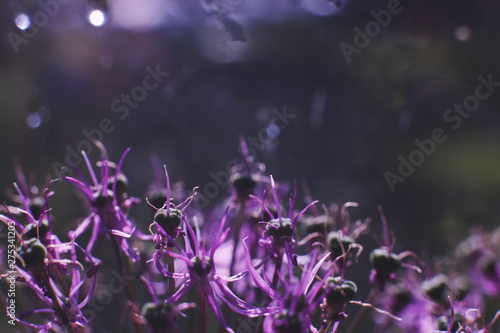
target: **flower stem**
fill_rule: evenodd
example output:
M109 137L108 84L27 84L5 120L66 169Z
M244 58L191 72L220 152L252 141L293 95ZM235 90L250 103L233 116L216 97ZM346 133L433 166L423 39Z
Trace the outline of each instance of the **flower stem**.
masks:
M277 259L274 274L272 284L272 288L275 289L277 287L279 279L279 274L281 271L281 270L283 259L284 252L283 249L280 249L280 253Z
M200 289L199 288L200 308L200 333L206 333L207 331L207 317L206 300L205 296L202 290Z
M236 254L237 248L239 241L239 236L244 216L246 199L243 199L239 201L239 209L238 214L235 225L234 234L233 239L234 237L234 245L231 264L230 267L230 275L231 277L234 273L234 266L236 259Z
M50 280L48 271L47 271L46 267L42 267L44 268L40 270L40 278L42 282L46 289L47 295L52 301L52 305L55 312L59 318L62 322L64 327L67 327L70 332L76 333L68 318L65 313L61 307L59 302L51 285L49 280Z
M175 273L175 269L174 258L167 253L166 255L167 259L168 271L172 273ZM169 278L168 281L169 286L168 293L168 297L172 296L175 292L175 279L173 278Z
M362 320L365 316L369 308L367 307L363 307L358 313L356 317L351 324L346 332L347 333L354 333L362 321ZM365 301L365 303L372 303L380 288L378 284L377 284L372 287L372 288L370 292Z
M111 235L113 247L118 264L118 266L122 275L124 281L126 281L126 277L124 276L128 270L126 268L123 260L118 241L117 236L113 235ZM135 304L134 299L133 293L131 287L129 283L124 283L125 287L125 292L128 299L132 304ZM142 333L142 329L138 323L132 320L134 324L135 330L138 333Z

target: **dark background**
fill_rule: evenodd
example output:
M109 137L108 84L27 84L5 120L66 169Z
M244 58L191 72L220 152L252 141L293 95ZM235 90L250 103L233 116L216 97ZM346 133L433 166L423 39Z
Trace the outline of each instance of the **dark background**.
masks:
M101 27L91 26L85 19L86 7L82 1L61 5L56 15L16 52L8 38L9 33L22 34L13 22L14 7L4 0L0 5L0 136L0 176L1 200L7 200L15 179L12 157L18 154L26 174L36 175L36 185L57 176L51 166L54 162L64 163L68 147L74 150L85 137L82 131L96 129L103 118L111 119L116 129L102 137L111 159L116 161L127 147L132 148L123 166L131 185L129 194L141 197L153 178L149 155L154 152L168 166L172 181L182 180L190 188L211 183L210 172L225 171L227 162L238 157L238 136L250 137L269 126L273 107L296 115L275 139L269 141L257 156L277 180L306 180L314 197L325 203L351 201L360 202L359 217L372 216L374 234L381 234L376 205L382 205L399 244L397 249L421 252L424 247L432 254L445 253L475 225L498 226L500 118L498 111L500 91L495 91L455 130L442 120L445 111L474 93L480 75L500 82L499 1L401 1L402 10L348 63L339 47L342 42L353 44L355 26L363 30L366 23L374 20L369 11L387 9L387 1L347 1L331 15L317 15L305 9L307 2L232 0L228 15L242 25L247 42L232 41L232 35L212 16L204 12L198 2L166 2L176 6L174 14L160 16L156 25L136 28L113 20L121 1L111 6L109 22ZM447 137L415 172L391 191L384 177L386 171L397 173L399 154L406 158L417 148L413 140L429 138L434 128L442 128ZM111 109L112 102L142 83L148 65L171 74L122 120ZM29 128L27 120L38 115L42 121L37 128ZM469 31L470 35L462 41L456 29ZM94 160L99 157L95 146L89 157ZM228 191L223 189L217 199L227 197ZM150 4L140 2L137 13Z

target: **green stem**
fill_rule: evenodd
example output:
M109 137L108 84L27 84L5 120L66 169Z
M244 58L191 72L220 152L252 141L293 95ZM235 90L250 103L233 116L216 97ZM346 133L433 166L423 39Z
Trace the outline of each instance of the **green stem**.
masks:
M122 255L120 249L118 241L117 236L113 235L111 235L112 241L113 246L118 265L120 272L121 275L122 273L123 280L126 281L126 277L124 276L128 271L123 261ZM125 292L128 299L132 304L135 304L133 293L131 287L129 283L124 283L125 285ZM133 320L132 321L134 325L136 333L142 333L142 331L141 327L138 323Z
M206 300L205 296L202 290L200 289L199 288L200 308L200 333L206 333L207 331L207 317Z
M175 269L174 258L168 254L166 254L167 259L168 271L172 273L175 273ZM172 296L175 292L175 279L173 278L168 278L169 287L168 292L168 297Z
M277 259L274 274L272 284L272 288L275 289L277 287L279 279L279 274L281 271L282 264L283 260L284 251L282 248L280 251L280 254Z
M243 223L245 208L246 199L244 199L240 201L240 202L238 214L235 225L233 240L234 238L234 245L231 264L230 267L230 275L231 277L234 273L234 266L236 259L236 253L239 242L239 239L241 227Z
M61 307L57 298L53 290L49 280L49 275L45 266L41 271L41 279L43 284L47 290L47 295L52 301L54 310L59 318L62 320L63 326L67 328L71 332L76 333L74 328Z

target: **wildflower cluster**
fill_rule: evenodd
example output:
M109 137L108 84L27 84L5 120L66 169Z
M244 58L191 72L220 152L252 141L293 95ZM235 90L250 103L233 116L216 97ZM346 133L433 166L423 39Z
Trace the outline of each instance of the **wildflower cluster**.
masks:
M159 333L184 332L213 332L217 330L212 318L216 318L225 332L306 333L354 332L366 321L377 332L452 332L487 333L500 315L499 311L487 324L483 314L485 297L500 298L500 232L477 232L458 246L452 264L432 266L410 251L395 252L396 244L380 207L383 243L368 254L362 244L370 227L370 219L351 221L350 214L359 205L354 202L328 206L312 200L306 185L301 188L306 195L301 205L297 183L277 182L248 152L245 141L241 140L243 161L231 170L232 193L219 205L214 203L212 211L206 214L196 209L196 188L186 192L181 184L171 184L167 168L152 158L156 178L142 199L127 194L128 180L122 168L128 148L116 163L111 162L104 147L96 141L102 157L95 164L82 152L87 171L74 168L78 176L52 180L41 190L27 182L17 162L16 167L17 181L11 205L4 204L0 218L6 228L15 228L15 262L2 261L2 281L8 281L6 271L16 271L15 284L21 292L16 294L18 309L8 313L25 331L84 332L99 331L96 311L109 313L104 306L96 307L95 302L110 304L114 296L124 298L125 302L115 302L113 312L121 314L119 322L112 330ZM67 224L66 231L55 223L58 214L50 208L53 200L74 200L57 196L56 184L73 190L80 196L86 216ZM352 273L363 255L371 264L371 274L361 279ZM365 297L358 292L359 284L371 284L371 292ZM118 277L124 288L116 288L109 280ZM9 298L2 295L6 305L12 303ZM106 303L101 296L109 295Z

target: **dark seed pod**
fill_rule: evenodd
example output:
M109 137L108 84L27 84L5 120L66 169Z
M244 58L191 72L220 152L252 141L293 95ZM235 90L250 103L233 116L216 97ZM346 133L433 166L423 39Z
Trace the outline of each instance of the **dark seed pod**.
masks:
M253 177L239 173L235 173L235 174L231 176L230 180L232 185L239 191L250 191L254 189L257 185L257 183L253 178Z
M389 306L390 312L396 314L402 311L407 305L411 303L413 297L411 292L404 287L400 285L393 285L388 291L391 296L390 300L390 304Z
M101 208L105 207L108 203L113 201L114 196L112 190L107 189L105 195L102 191L94 193L94 201L92 202L92 206L97 208Z
M453 284L454 286L455 296L458 301L465 299L472 289L471 284L467 277L463 276L460 276L455 279Z
M327 239L327 240L330 252L331 250L332 256L330 256L334 259L343 254L342 248L343 246L344 252L348 250L350 245L354 243L354 239L348 236L344 236L340 237L337 231L333 231L328 234ZM341 240L338 239L341 238Z
M334 278L328 278L326 285L334 288L325 296L326 300L329 307L333 309L337 309L344 306L347 302L353 299L357 291L357 287L355 283L349 280L343 280L341 284L339 276Z
M173 310L173 306L169 303L160 303L158 306L153 303L149 302L144 305L141 310L141 314L147 321L150 326L155 330L164 330L165 328L170 326L171 319L169 318L170 314Z
M22 259L27 269L34 268L44 265L45 260L47 251L44 245L36 238L33 238L23 243L27 246L25 247L22 246L18 248L17 253Z
M117 177L116 182L116 192L119 193L125 193L127 189L128 185L128 179L124 174L120 172ZM108 189L112 190L115 179L114 177L110 177L108 180Z
M204 275L209 274L209 273L211 269L211 263L209 257L205 256L206 264L205 270L203 270L203 264L200 258L199 257L195 257L191 259L191 261L194 265L193 269L195 273L199 276L203 276Z
M45 202L44 198L39 196L36 196L30 199L28 205L32 215L36 221L37 220L38 220L42 214Z
M267 233L271 236L278 239L284 236L288 237L292 237L293 235L292 222L289 218L282 218L281 224L279 220L280 219L273 219L269 221L266 227Z
M182 217L182 212L177 209L171 208L167 211L168 210L162 208L157 211L154 217L154 221L167 233L172 234L176 232L181 223Z
M37 228L36 224L32 223L28 224L24 230L24 232L22 236L24 240L29 240L33 238L38 238L43 240L47 236L50 231L50 229L49 222L45 219L43 219L38 227L38 234L37 232Z
M448 278L442 274L438 274L432 278L424 281L421 286L422 291L427 297L436 302L440 302L448 303L446 291L447 292L449 288Z
M379 248L372 251L370 255L370 262L374 268L376 272L379 277L387 277L392 274L396 272L401 266L401 261L397 255L393 253L388 253L388 251L384 249Z
M253 193L254 190L257 185L257 181L253 179L253 177L248 175L244 175L240 173L236 173L231 176L230 181L231 183L234 187L236 189L237 195L240 199L244 199L248 198L249 195Z

